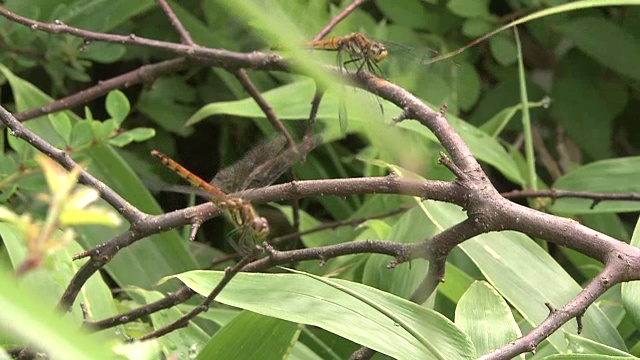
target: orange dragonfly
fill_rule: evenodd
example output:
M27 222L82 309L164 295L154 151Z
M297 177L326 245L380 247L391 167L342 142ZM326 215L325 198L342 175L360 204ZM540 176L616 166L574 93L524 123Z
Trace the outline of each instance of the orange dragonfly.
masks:
M203 191L206 196L211 202L227 211L229 216L242 232L240 246L244 245L245 235L250 235L256 241L265 238L269 232L269 226L267 220L263 217L258 216L252 205L247 201L240 198L230 196L200 178L166 155L156 150L152 150L151 154L176 173L192 185Z
M370 72L382 78L382 72L377 64L386 58L388 54L386 47L381 43L369 40L364 34L356 32L348 35L331 37L327 39L307 42L303 44L313 49L332 51L338 51L337 59L339 68L346 70L346 65L356 62L357 68L356 72L361 71L365 65ZM348 54L350 59L343 62L342 55L344 53Z
M368 71L379 77L384 77L378 63L387 58L388 52L384 44L372 41L363 34L358 32L347 35L331 37L327 39L307 42L303 44L311 49L333 51L337 51L337 65L340 70L347 71L346 65L353 63L356 65L356 73L360 72L366 65ZM345 133L347 129L347 122L346 105L342 100L339 106L339 117L341 132ZM384 112L380 99L375 97L382 112ZM343 53L346 53L351 59L343 61ZM344 86L343 89L341 98L344 98Z

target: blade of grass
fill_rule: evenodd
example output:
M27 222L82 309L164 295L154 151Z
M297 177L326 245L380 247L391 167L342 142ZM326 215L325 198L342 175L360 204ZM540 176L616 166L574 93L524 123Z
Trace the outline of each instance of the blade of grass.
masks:
M531 126L531 121L529 109L528 93L526 87L526 77L523 60L521 44L518 32L517 27L514 27L514 34L516 42L517 50L519 84L521 102L523 127L525 148L525 154L527 165L527 188L534 190L537 190L537 177L535 169L535 156L533 146L533 142Z
M493 31L488 33L464 46L452 52L448 53L432 58L428 63L433 63L453 57L463 52L467 49L511 27L535 20L541 18L561 13L596 7L631 5L640 5L640 0L582 0L542 10L516 20Z

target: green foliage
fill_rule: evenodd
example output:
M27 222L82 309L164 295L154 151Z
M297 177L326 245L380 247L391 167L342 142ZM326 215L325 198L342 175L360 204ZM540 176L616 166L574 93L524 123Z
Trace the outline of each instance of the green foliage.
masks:
M104 339L91 338L88 334L80 330L68 319L63 319L58 312L52 312L49 308L40 306L33 298L38 298L36 294L16 284L15 280L5 272L0 272L0 304L4 310L3 319L3 327L12 324L10 334L13 341L25 340L29 342L36 340L39 347L48 352L53 359L112 359L109 349Z
M497 291L485 282L480 281L472 284L460 299L456 308L456 324L471 337L476 347L476 351L478 355L483 355L522 335L520 330L507 303Z
M218 297L210 310L182 328L151 343L122 345L125 335L138 336L174 322L201 299L101 333L102 339L75 332L83 318L78 303L86 306L88 320L97 321L157 300L178 286L175 280L154 287L162 277L173 276L205 296L224 274L219 271L188 271L208 266L212 256L224 255L229 249L217 228L204 226L198 234L202 247L187 243L174 231L152 235L123 250L105 266L109 281L95 274L84 287L67 322L51 311L83 261L71 261L71 256L121 235L130 225L104 226L114 216L82 208L90 194L65 197L75 214L52 228L56 244L45 243L41 266L22 277L20 289L1 271L0 307L3 314L2 349L33 344L60 358L149 358L346 358L362 344L394 358L474 358L510 342L547 318L546 301L559 308L575 296L603 265L571 250L549 251L522 234L507 232L484 234L459 245L447 258L446 281L424 305L405 300L425 276L427 263L420 259L387 270L388 255L360 254L328 259L322 268L315 260L290 265L305 274L239 274ZM328 36L362 32L388 45L389 55L380 65L385 78L415 94L436 109L447 103L447 119L495 181L511 188L535 187L597 192L640 193L639 135L640 9L640 1L552 1L404 0L370 1L342 21ZM187 70L118 90L85 105L83 117L68 109L26 121L26 126L56 148L63 150L136 208L153 215L164 212L147 188L175 180L162 179L149 149L184 155L190 164L232 164L261 137L275 137L265 115L226 69L198 67L196 60ZM375 95L349 87L343 88L316 63L335 65L335 54L314 54L298 48L350 3L346 1L275 1L189 0L168 2L198 45L237 51L268 51L277 44L284 48L280 55L299 59L300 71L322 78L328 88L319 108L316 129L325 142L296 167L298 179L327 179L384 175L390 168L409 176L450 181L453 175L435 162L442 148L433 134L417 122L390 123L402 110L383 100L381 113ZM17 115L144 64L166 60L171 54L156 49L86 41L69 35L49 34L0 18L2 104ZM300 231L308 230L330 219L356 219L389 211L408 204L416 207L402 214L300 236L302 246L315 247L372 239L409 243L423 241L466 217L453 205L380 194L344 197L322 197L301 200ZM640 355L637 282L611 289L584 314L584 333L577 337L575 323L568 323L539 346L537 358L625 359ZM46 189L46 178L35 160L36 150L28 143L9 135L0 160L1 239L0 268L17 270L28 256L29 226L46 222L51 206L39 200ZM153 1L49 0L7 0L3 6L23 16L51 23L55 20L87 30L141 36L170 42L180 40ZM250 77L279 118L297 139L316 90L313 80L297 75L248 71ZM640 234L634 218L619 213L636 214L640 207L635 201L605 201L593 206L590 199L559 199L542 210L579 219L589 226L625 240L635 227L631 243L637 247ZM517 24L523 50L519 52L512 30L504 31L449 59L432 61L505 24L512 13L531 14ZM274 212L290 225L294 220L292 206L275 204L257 209L261 213ZM557 178L541 159L540 147L546 148L562 173ZM342 102L347 104L348 121L346 138L337 120ZM526 155L515 145L523 133L525 146L541 146ZM74 236L64 236L61 225L74 225ZM540 133L538 144L524 122ZM184 206L171 202L165 211Z
M198 355L196 359L227 358L241 358L250 359L254 358L269 359L282 359L290 355L296 343L301 326L295 323L281 320L273 317L268 317L247 311L241 313L215 335L207 345Z
M475 358L473 348L466 335L460 331L447 319L436 312L379 290L347 281L325 280L300 274L238 274L217 300L223 303L262 314L294 322L318 326L329 331L397 358L413 358L423 356L439 359L458 358L456 359ZM223 272L211 272L195 271L176 275L179 279L201 294L206 295L222 277ZM259 294L260 301L256 301L248 294ZM357 331L364 328L372 330L367 332ZM300 294L300 289L305 289L304 294Z

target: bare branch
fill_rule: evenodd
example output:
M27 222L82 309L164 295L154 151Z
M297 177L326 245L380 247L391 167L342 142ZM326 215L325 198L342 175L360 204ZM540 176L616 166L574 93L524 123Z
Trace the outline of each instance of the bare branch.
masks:
M155 330L136 339L138 341L142 341L162 336L182 327L186 327L189 321L201 313L207 311L210 305L217 296L239 271L258 254L259 249L254 249L251 253L247 254L242 260L232 267L226 269L224 276L218 284L200 305L195 308L172 323Z
M234 75L255 101L264 113L274 128L284 136L290 149L297 149L295 142L284 125L276 115L272 108L260 93L248 76L244 69L237 69L234 73Z
M0 120L11 129L11 135L23 139L44 154L52 158L62 166L69 171L80 167L65 151L55 148L37 135L28 129L16 119L4 107L0 106ZM107 202L126 219L131 223L136 223L141 221L147 216L128 202L105 184L93 176L81 168L78 180L84 184L92 187L98 191L103 199Z
M83 104L107 94L110 90L127 88L142 83L149 84L159 77L184 69L189 62L187 58L179 58L177 59L169 60L154 64L141 66L137 69L101 82L91 87L68 96L54 101L48 104L34 108L29 110L14 114L15 118L22 121L63 110L70 109Z
M165 0L157 0L157 2L160 7L165 13L169 19L172 26L180 36L181 43L189 45L195 46L196 44L192 39L189 33L168 4Z
M343 11L331 19L329 22L313 39L315 41L319 40L325 37L338 23L346 18L350 14L354 11L362 4L368 0L354 0L350 5L346 7Z
M541 342L561 327L565 323L573 318L581 317L589 306L599 298L606 291L614 285L630 279L624 274L629 270L630 260L637 269L638 261L637 257L632 260L625 256L619 256L612 259L598 276L597 276L573 299L564 306L560 308L553 308L549 303L550 313L546 319L527 334L495 351L480 358L481 360L503 359L507 359L515 357L520 354L534 350ZM638 280L638 271L634 270L634 278Z
M576 191L556 189L550 189L546 190L517 190L500 194L504 197L510 199L529 198L546 197L550 198L554 201L560 198L579 198L592 200L591 209L595 208L601 201L640 201L640 194L634 193L602 193L592 192Z
M75 28L64 24L58 21L52 24L34 20L18 15L0 7L0 15L12 21L29 27L34 30L39 30L54 34L68 34L92 41L101 41L120 44L142 46L171 52L185 57L199 59L203 58L211 60L211 65L220 66L230 69L241 67L246 68L253 68L265 70L284 71L288 69L288 65L280 56L273 54L262 54L257 52L247 53L241 53L218 49L207 48L150 39L139 37L134 34L126 35L118 35L101 33Z

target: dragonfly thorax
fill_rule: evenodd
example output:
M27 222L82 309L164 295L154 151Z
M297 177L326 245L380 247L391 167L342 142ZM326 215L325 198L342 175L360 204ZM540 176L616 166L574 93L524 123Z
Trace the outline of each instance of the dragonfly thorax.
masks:
M353 57L361 58L371 60L377 63L381 61L386 57L388 53L385 46L381 43L371 41L364 35L360 33L353 33L349 35L339 38L339 48L343 49Z

